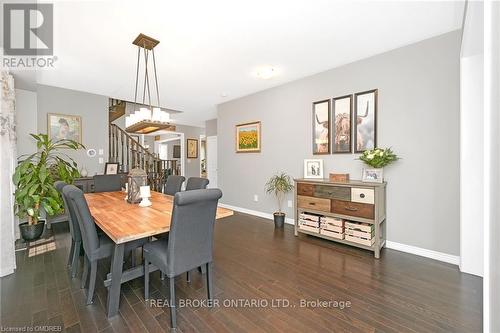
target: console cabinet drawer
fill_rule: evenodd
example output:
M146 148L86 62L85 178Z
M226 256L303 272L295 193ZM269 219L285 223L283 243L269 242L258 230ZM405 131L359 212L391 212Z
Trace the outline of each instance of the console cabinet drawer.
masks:
M309 196L313 196L314 194L314 185L312 184L298 183L297 186L297 193L298 195Z
M328 199L319 198L304 196L299 196L301 195L297 196L298 200L297 201L298 208L311 209L319 211L330 212L331 208L331 201Z
M332 186L316 185L314 188L314 196L323 198L334 199L349 201L351 200L351 189L348 187L336 186Z
M338 200L333 199L332 202L332 211L333 213L370 219L374 219L374 205L370 204L361 203Z
M374 204L375 197L374 194L374 190L372 189L360 188L352 188L351 191L351 201L355 202L371 204Z

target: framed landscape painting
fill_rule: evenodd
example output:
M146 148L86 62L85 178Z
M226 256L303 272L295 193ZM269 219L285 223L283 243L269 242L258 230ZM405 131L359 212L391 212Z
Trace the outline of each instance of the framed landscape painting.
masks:
M366 150L376 148L376 139L377 135L376 131L377 123L377 101L378 89L362 92L355 94L354 137L354 141L355 153L360 153Z
M82 143L82 122L80 116L59 114L51 113L47 113L47 131L49 138L55 140L66 139L73 140L79 143Z
M352 132L351 125L352 121L352 95L345 96L339 97L333 99L333 116L334 122L332 131L333 143L333 153L350 153L352 150L352 146L351 142Z
M258 122L254 122L236 125L236 153L256 152L260 152L261 148L261 121L256 121Z
M196 139L187 139L187 158L198 158L198 140Z
M322 101L314 102L313 105L313 130L312 128L313 136L313 155L330 154L330 100L324 100Z

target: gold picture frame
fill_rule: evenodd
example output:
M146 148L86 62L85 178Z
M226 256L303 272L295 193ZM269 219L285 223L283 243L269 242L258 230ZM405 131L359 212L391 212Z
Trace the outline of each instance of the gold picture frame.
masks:
M47 113L47 132L49 139L59 140L60 139L64 139L73 140L81 144L82 144L82 120L81 116L53 113Z
M186 146L187 152L187 158L194 159L198 158L198 140L196 139L187 139L187 148Z
M261 151L261 121L255 121L236 125L235 141L237 153L257 153Z

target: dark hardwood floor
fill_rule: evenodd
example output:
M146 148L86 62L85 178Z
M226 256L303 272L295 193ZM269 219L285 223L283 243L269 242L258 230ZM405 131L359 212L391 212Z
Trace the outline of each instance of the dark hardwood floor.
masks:
M460 273L457 267L420 257L384 249L380 260L374 259L371 253L307 236L293 237L293 227L287 225L284 230L275 231L271 221L241 214L216 222L215 243L214 286L218 307L191 306L177 307L178 332L456 332L482 332L482 279ZM17 251L17 268L16 273L1 279L1 328L48 325L59 327L68 332L160 332L169 330L169 307L149 306L143 300L143 278L123 284L119 315L108 321L105 310L107 290L99 282L94 304L85 306L85 291L79 288L80 278L70 279L66 265L70 241L66 223L54 225L45 243L31 249L31 257L27 251ZM197 271L192 273L191 283L187 283L184 276L176 279L177 302L184 300L206 300L205 278ZM168 282L160 280L159 273L155 272L151 277L150 299L165 301L168 297ZM99 266L100 278L109 270L109 260ZM332 301L324 306L309 303L303 308L304 302L317 300Z

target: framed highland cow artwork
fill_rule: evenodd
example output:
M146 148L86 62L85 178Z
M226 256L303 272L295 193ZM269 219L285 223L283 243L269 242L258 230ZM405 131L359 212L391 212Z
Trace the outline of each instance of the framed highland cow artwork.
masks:
M352 95L333 98L333 121L332 136L333 142L332 153L350 153L352 150L352 130L351 126L352 122Z
M354 143L355 153L360 153L368 149L374 149L377 145L376 141L377 135L376 131L377 127L377 103L378 89L362 92L355 94L355 104L354 127Z
M320 101L313 103L313 115L312 120L313 126L312 130L313 136L313 154L316 155L326 154L330 154L330 99L326 100Z

